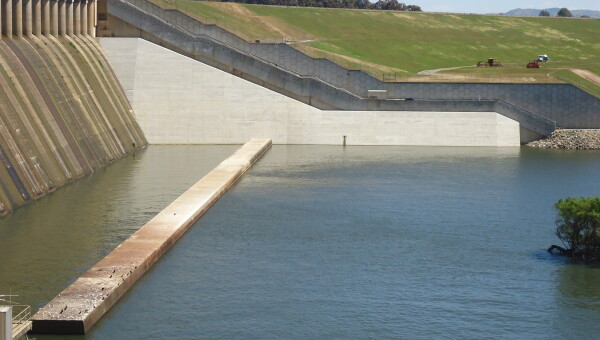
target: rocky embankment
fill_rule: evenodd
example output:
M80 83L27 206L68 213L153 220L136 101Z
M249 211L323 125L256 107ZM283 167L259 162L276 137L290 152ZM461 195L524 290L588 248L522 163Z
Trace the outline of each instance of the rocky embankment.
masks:
M556 129L552 134L545 138L540 140L531 142L526 145L541 148L566 149L589 150L600 150L600 129Z

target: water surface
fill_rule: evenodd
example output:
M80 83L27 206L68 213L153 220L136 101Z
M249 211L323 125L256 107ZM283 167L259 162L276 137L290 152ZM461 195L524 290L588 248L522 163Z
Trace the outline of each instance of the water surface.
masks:
M39 200L19 209L0 221L0 294L18 294L18 302L30 305L36 310L44 305L176 198L188 188L236 150L240 146L152 146L143 151L119 161L86 177L76 181Z
M91 340L123 336L146 338L374 338L592 338L600 336L600 270L588 266L571 265L544 252L555 240L553 203L561 197L597 195L600 191L600 152L544 151L525 148L475 148L371 147L275 146L243 179L208 212L182 240L88 336Z
M314 338L597 338L600 334L600 269L570 264L545 252L550 244L559 242L554 235L554 202L563 197L600 194L600 153L509 148L274 146L141 280L85 337L69 337L76 339ZM104 182L92 176L68 187L79 192L72 201L65 201L60 191L30 207L49 205L44 216L22 210L10 218L23 219L19 227L0 225L1 240L12 239L11 251L0 250L18 264L2 262L10 274L0 274L0 286L9 287L28 282L19 292L39 307L143 223L129 219L147 220L201 176L187 173L187 169L212 168L237 147L152 147L136 160L130 159L104 170L117 182ZM65 216L48 227L42 226L49 215ZM168 195L163 195L171 185L181 187ZM83 200L90 191L105 193ZM32 271L19 271L32 261ZM62 337L35 336L42 340ZM142 181L140 175L153 173ZM181 158L190 166L180 166Z

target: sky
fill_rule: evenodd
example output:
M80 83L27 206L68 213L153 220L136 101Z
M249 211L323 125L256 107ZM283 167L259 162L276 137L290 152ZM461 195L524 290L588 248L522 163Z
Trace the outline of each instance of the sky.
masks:
M571 10L578 9L600 10L600 1L596 0L564 0L560 1L546 0L541 0L537 1L531 0L504 0L500 1L470 0L457 1L437 0L398 0L403 3L419 5L424 11L433 12L447 12L470 13L503 13L516 8L534 8L538 9L558 7L559 8L566 7Z

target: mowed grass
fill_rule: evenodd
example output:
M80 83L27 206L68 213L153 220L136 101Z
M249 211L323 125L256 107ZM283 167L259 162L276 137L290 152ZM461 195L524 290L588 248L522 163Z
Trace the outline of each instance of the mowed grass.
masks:
M565 69L573 68L586 69L600 75L600 20L594 19L549 18L401 12L268 6L185 0L176 0L179 9L206 21L217 23L251 41L283 39L295 42L293 46L314 56L326 57L352 68L362 68L374 74L395 72L398 76L413 80L419 71L473 65L478 61L493 57L501 61L505 67L499 68L467 68L443 72L458 77L492 78L497 77L534 79L538 81L554 81L553 73ZM540 70L528 70L524 66L539 54L549 54L551 62L543 63ZM160 4L165 0L153 0Z

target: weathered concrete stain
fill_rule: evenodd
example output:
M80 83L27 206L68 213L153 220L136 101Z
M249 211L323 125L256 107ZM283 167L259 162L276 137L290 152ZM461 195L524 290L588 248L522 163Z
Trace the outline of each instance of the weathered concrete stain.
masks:
M109 254L85 273L33 316L33 333L56 334L85 334L183 234L246 170L271 147L271 139L253 139L205 176Z
M0 148L2 152L0 166L0 216L5 214L64 185L147 145L146 138L137 123L126 97L97 42L88 36L71 37L33 36L29 38L0 40Z

